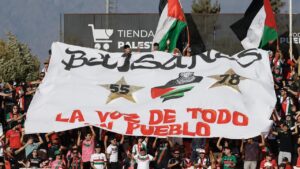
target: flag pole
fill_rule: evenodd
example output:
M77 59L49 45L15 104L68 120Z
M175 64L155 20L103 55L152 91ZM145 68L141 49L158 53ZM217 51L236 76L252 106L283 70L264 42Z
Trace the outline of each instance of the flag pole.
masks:
M110 0L106 0L106 7L105 11L106 9L106 14L110 13L109 12L109 10Z
M186 28L187 32L187 37L188 43L187 43L190 48L190 34L188 24Z
M187 34L187 44L190 48L190 33L189 28L186 17L184 16L187 24L186 28ZM181 4L180 0L178 2L180 3L181 9L184 13L183 6Z
M293 43L292 28L292 0L289 0L289 53L291 61L293 58L293 45L292 47Z

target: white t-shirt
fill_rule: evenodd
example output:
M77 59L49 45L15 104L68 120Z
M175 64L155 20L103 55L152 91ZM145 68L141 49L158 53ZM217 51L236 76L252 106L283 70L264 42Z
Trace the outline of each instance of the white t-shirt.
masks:
M118 162L118 147L119 146L110 144L107 148L106 153L110 155L109 158L109 162Z
M207 165L208 161L208 158L204 157L203 159L199 158L198 161L198 163L196 164Z
M3 157L4 153L3 155L4 143L4 142L0 141L0 157Z
M147 143L148 142L144 141L140 144L142 145L136 144L134 145L132 149L132 154L135 155L139 153L141 148L146 149L147 147Z
M148 154L144 156L142 156L138 154L139 155L135 155L134 158L136 161L137 165L137 169L149 169L150 160L151 161L153 161L153 156L152 156Z
M91 156L90 163L91 161L96 168L97 169L104 169L105 163L107 161L106 157L104 153L101 153L97 154L92 154Z

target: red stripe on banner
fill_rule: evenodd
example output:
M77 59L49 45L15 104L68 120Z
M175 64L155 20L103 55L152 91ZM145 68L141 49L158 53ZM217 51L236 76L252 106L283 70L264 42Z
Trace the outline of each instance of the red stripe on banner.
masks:
M275 18L270 2L270 0L264 0L264 7L266 14L266 16L265 25L271 28L273 28L277 30L276 22Z
M186 22L185 20L185 16L181 6L178 0L168 0L168 16L171 17L176 18L176 19L181 21Z
M175 89L176 88L152 88L151 91L151 96L153 99L158 97Z

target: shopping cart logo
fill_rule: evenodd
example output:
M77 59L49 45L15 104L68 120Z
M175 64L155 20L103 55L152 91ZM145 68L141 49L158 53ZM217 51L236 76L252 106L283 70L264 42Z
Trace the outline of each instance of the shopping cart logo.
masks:
M101 49L108 50L110 47L109 43L112 43L112 39L111 41L110 38L112 35L114 31L113 29L95 29L94 24L88 24L89 28L90 26L92 30L92 33L95 45L93 46L97 49Z

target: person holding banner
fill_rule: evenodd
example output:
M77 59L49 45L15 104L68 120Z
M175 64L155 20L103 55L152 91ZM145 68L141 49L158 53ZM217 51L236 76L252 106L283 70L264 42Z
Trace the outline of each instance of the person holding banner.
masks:
M90 160L91 164L91 168L94 169L106 169L107 167L106 163L107 163L106 155L103 153L101 153L101 145L99 144L97 144L95 148L95 153L91 155L91 159Z
M127 57L131 58L130 57L132 56L131 51L131 49L129 45L124 45L123 49L124 51L123 55L121 56L126 58Z
M73 149L72 152L72 157L70 157L70 159L68 161L68 168L71 169L82 169L83 167L83 165L82 160L78 151L79 150Z
M182 160L180 156L180 151L176 149L173 151L173 158L171 158L168 162L168 169L181 169L182 167Z
M154 44L153 42L153 47L152 51L159 51L159 43L155 42Z
M137 144L134 144L132 148L132 155L133 157L138 154L140 154L140 152L143 148L147 153L147 149L148 137L145 138L145 139L142 137L138 137L137 142ZM135 163L134 159L132 163ZM124 148L126 149L125 146Z
M222 157L221 162L222 166L223 164L223 169L235 169L237 162L237 160L235 156L233 154L232 156L231 148L229 147L224 147L224 154L226 154Z
M81 144L82 148L82 157L83 169L90 169L90 160L91 156L94 152L95 138L96 135L94 130L92 126L89 126L91 133L87 133L84 140L82 141L80 140L81 134L81 132L78 133L77 145L80 146Z
M198 169L208 169L210 166L210 159L206 156L206 152L205 149L200 149L202 148L198 149L197 150L197 151L199 154L197 162L195 163L195 167Z
M128 71L129 67L132 54L132 53L131 49L129 45L124 45L123 49L124 51L124 52L121 57L124 58L124 65L123 63L122 67L120 67L119 71L124 72Z
M120 165L119 167L119 162L118 158L119 154L119 146L123 144L124 140L124 137L123 134L120 142L117 142L116 138L112 138L111 140L111 144L107 147L106 151L107 157L109 160L109 167L107 168L112 169L119 169Z
M206 139L204 138L193 138L191 144L192 151L191 154L191 161L194 162L197 160L198 152L197 150L201 148L205 147L206 141Z
M140 151L140 153L135 155L134 158L135 162L136 160L137 165L137 169L149 169L149 166L151 161L155 161L157 156L157 153L154 158L152 155L146 153L146 150L143 148L141 148Z
M132 155L134 156L140 153L141 149L142 149L146 150L147 153L147 147L148 140L149 138L147 137L144 139L141 137L138 138L138 143L133 145L132 150Z
M257 163L257 159L259 151L259 148L265 146L265 141L263 135L261 135L261 143L255 142L254 142L253 138L247 139L246 142L243 140L240 148L240 152L244 152L245 158L244 165L244 169L256 169Z
M102 133L104 136L103 142L104 146L105 151L106 150L109 144L109 141L114 137L115 137L116 134L109 131L103 130Z
M230 145L229 141L231 140L225 139L224 140L223 144L221 144L221 142L223 139L224 138L220 137L217 142L216 146L220 152L220 154L225 153L225 147L229 147Z
M61 145L60 139L56 132L50 132L45 135L46 140L48 144L48 154L49 158L50 158L54 159L55 157L55 152L58 151L65 149L65 147Z
M156 137L151 148L156 149L156 154L157 152L158 156L156 159L156 165L157 169L162 169L167 168L169 157L170 159L170 149L173 148L173 143L169 138L165 138L159 140L159 142L157 137ZM158 147L157 145L158 143Z
M40 135L38 133L37 136L39 140L39 142L34 142L34 138L32 136L30 137L29 138L27 141L28 144L27 145L25 148L25 153L26 159L34 150L38 149L38 148L42 143L43 145L43 141Z

